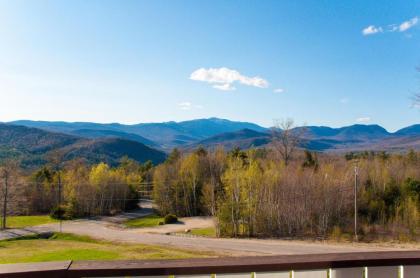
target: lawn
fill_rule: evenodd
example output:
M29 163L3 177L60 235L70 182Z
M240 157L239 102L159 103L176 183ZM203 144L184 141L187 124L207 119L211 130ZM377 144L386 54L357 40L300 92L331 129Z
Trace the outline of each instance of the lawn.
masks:
M190 233L193 235L201 236L206 237L216 237L216 229L214 227L211 227L207 228L202 228L192 229Z
M140 228L158 226L159 224L159 222L164 222L164 218L155 214L153 214L140 218L134 219L126 221L124 224L126 227L135 228Z
M11 216L7 217L7 227L10 228L20 228L39 225L51 223L59 221L52 218L48 215L37 215L35 216Z
M215 253L184 250L180 249L140 244L127 244L97 240L91 238L86 236L78 236L70 234L63 234L57 233L48 239L40 239L32 237L10 240L6 240L0 241L0 263L42 262L47 261L72 260L113 260L146 259L172 259L200 257L214 257Z

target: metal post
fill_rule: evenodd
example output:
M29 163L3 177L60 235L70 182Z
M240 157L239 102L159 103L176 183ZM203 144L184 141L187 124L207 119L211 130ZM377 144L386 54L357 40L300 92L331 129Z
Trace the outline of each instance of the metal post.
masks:
M61 198L62 192L61 194L62 189L61 178L61 173L59 169L58 172L58 206L60 211L61 209ZM62 215L59 220L59 232L62 233Z
M358 169L357 164L354 168L354 229L355 237L356 241L358 241L357 228L357 183L358 173Z
M2 229L6 229L7 210L8 192L8 172L5 172L4 177L4 191L3 208L3 214L2 225Z

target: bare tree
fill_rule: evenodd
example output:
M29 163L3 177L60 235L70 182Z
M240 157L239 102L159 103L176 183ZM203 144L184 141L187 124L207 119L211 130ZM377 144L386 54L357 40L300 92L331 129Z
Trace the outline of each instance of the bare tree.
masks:
M17 175L18 167L18 163L15 161L6 161L0 168L0 174L1 190L0 190L2 205L2 219L1 228L6 229L7 224L8 206L10 201L16 197L14 193L16 193L15 190Z
M274 126L271 130L272 144L274 148L279 154L287 167L297 147L301 144L304 128L299 129L295 129L294 120L290 119L280 121L276 120Z

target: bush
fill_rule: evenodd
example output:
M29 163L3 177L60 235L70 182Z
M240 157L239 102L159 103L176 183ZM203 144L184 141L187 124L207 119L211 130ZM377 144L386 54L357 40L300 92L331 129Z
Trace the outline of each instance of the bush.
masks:
M50 214L51 218L60 220L64 220L65 218L66 210L64 206L58 206L53 208Z
M164 223L167 224L172 224L178 222L178 220L177 216L172 214L169 214L165 216L164 219Z
M164 223L163 221L159 221L158 225L160 226L165 224Z
M73 200L67 205L62 207L65 211L65 212L62 219L64 219L69 220L74 218L78 216L77 215L76 209L77 205L75 200Z

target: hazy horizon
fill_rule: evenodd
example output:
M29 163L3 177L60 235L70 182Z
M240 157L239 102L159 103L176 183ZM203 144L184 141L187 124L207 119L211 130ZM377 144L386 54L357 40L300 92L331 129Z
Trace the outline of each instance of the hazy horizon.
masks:
M3 123L12 123L22 121L44 122L63 123L91 123L107 125L114 124L128 125L147 124L173 123L178 123L199 120L205 120L214 119L225 120L235 122L245 122L255 124L261 127L266 128L270 128L274 126L274 124L266 126L252 121L244 121L232 119L222 118L216 117L212 117L202 118L194 118L183 120L178 121L172 120L173 121L151 122L135 122L131 123L117 122L106 122L84 121L74 121L52 120L41 120L21 119L9 121L3 121ZM388 131L388 132L392 133L409 126L416 125L420 124L420 123L415 123L408 125L399 127L394 130L391 130L379 124L373 122L371 123L356 123L349 125L334 126L326 125L320 124L322 125L311 125L304 123L293 123L297 127L314 126L336 128L340 128L349 126L354 125L377 125L382 127ZM286 120L284 119L275 119L278 120Z

